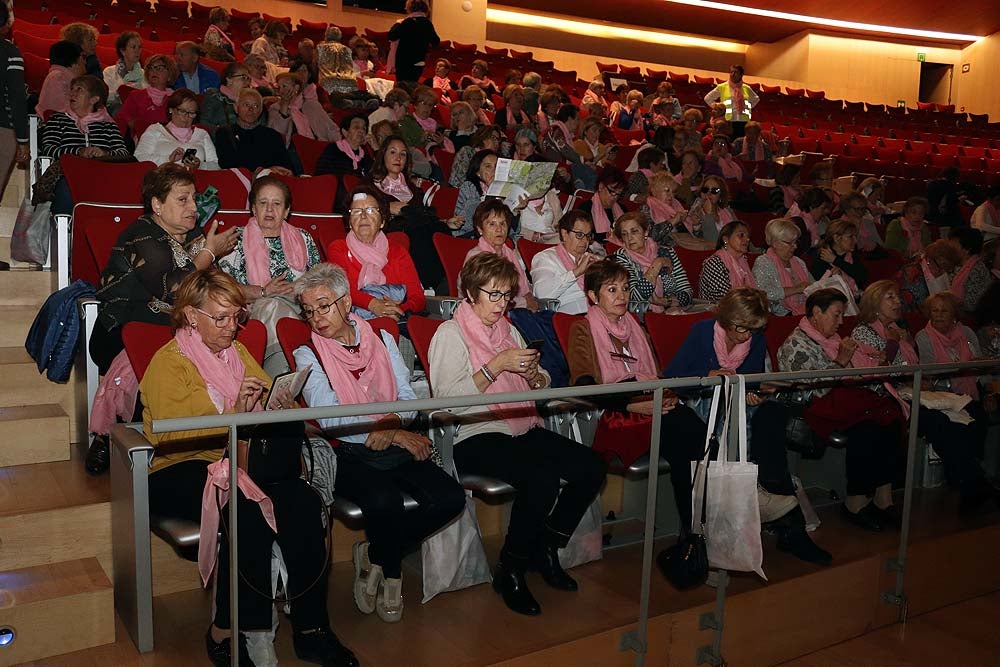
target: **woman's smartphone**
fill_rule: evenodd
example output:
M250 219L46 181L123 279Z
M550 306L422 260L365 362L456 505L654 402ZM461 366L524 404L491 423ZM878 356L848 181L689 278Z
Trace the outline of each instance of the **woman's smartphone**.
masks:
M185 151L181 160L185 162L189 161L197 156L197 149L193 148L189 148L185 150Z
M529 349L540 351L544 348L544 340L536 339L528 342L526 346L528 350Z

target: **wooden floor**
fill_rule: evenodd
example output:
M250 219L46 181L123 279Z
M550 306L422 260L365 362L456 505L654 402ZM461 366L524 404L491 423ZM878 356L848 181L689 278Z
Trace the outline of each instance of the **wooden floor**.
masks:
M544 610L540 618L525 618L509 612L487 584L440 596L422 606L418 577L408 570L404 572L405 619L394 627L356 611L351 600L351 564L335 564L330 577L330 611L334 630L358 655L364 667L491 667L608 667L634 664L634 654L617 652L619 637L636 626L641 552L637 546L607 551L603 560L573 570L581 591L569 594L548 589L535 574L528 579ZM730 586L724 653L729 665L773 665L858 636L862 638L797 659L792 665L945 665L945 661L913 662L904 657L921 658L924 652L904 646L906 637L926 642L925 637L910 630L918 620L952 634L941 641L972 651L967 662L956 655L952 665L1000 665L1000 661L976 662L998 647L994 627L999 619L1000 594L968 603L972 618L992 617L992 625L980 622L964 626L958 621L935 621L936 610L921 620L915 616L905 628L880 628L894 621L896 608L877 603L879 592L889 587L883 564L898 542L897 533L867 534L843 523L833 507L821 510L823 524L813 537L836 556L832 568L813 567L775 550L773 538L765 537L765 583L754 576L735 576ZM999 589L1000 580L990 566L1000 548L1000 512L990 512L973 519L960 520L955 514L956 495L946 491L923 491L915 501L913 529L914 548L908 587L914 616ZM207 592L188 591L155 598L156 651L139 657L119 623L116 643L31 664L64 667L205 665L204 637L210 604ZM710 609L715 590L705 587L681 594L654 572L651 595L650 655L645 664L659 667L693 664L694 653L710 636L697 630L698 615ZM958 585L936 577L956 547L961 554L986 560L961 563ZM281 665L304 665L292 655L290 623L283 618L276 643ZM841 662L839 650L855 650L858 657ZM787 638L780 647L766 646L778 636ZM897 647L903 659L892 657Z

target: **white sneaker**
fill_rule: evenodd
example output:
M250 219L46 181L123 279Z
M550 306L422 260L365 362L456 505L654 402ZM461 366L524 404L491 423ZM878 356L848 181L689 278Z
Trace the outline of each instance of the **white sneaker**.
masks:
M385 578L379 591L376 605L378 615L384 622L391 623L395 623L401 620L403 608L401 592L401 579L397 578Z
M767 523L778 519L784 516L794 509L798 504L797 498L793 495L779 495L770 493L758 485L757 490L757 495L759 506L760 519L762 523Z
M382 577L382 568L371 563L368 554L369 543L366 541L353 544L353 559L355 575L354 580L354 600L357 607L363 614L370 614L375 611L377 594Z

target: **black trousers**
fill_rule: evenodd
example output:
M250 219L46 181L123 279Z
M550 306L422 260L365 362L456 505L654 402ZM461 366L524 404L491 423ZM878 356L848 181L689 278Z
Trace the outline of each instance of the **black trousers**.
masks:
M89 351L91 356L98 368L100 375L104 375L117 355L125 348L122 339L121 326L111 331L107 330L101 323L96 322L90 342Z
M535 428L520 436L514 437L500 433L479 434L463 441L455 447L455 463L459 472L497 478L517 488L503 551L504 558L524 564L546 545L564 547L603 484L607 467L601 456L589 448L543 428ZM560 480L565 480L567 484L560 492Z
M941 411L921 407L918 425L918 431L934 448L943 461L947 482L965 492L975 491L985 474L977 459L981 458L989 425L987 415L978 401L972 401L966 406L966 410L975 420L971 424L965 425L953 422Z
M336 482L336 494L356 504L362 509L365 519L365 529L369 542L369 557L372 562L381 566L386 578L399 578L401 574L401 562L406 553L460 514L465 507L465 494L458 482L431 461L409 461L389 470L378 470L352 455L342 456L338 455L338 468ZM403 491L407 493L417 501L419 508L409 511L404 510Z
M271 545L277 540L288 572L287 593L291 597L292 623L296 631L328 627L327 598L327 573L324 569L326 529L322 526L320 497L300 478L264 488L272 502L278 533L272 532L256 502L247 500L240 492L237 499L240 580L239 597L239 624L242 631L271 629L273 604L271 600ZM152 473L149 478L150 512L158 515L200 521L202 492L207 478L207 461L184 461ZM222 510L220 526L222 533L217 565L215 626L225 629L230 627L228 516L228 503Z
M844 430L849 442L846 447L846 491L848 495L872 495L877 487L892 483L899 469L899 458L901 430L901 422L896 421L887 426L882 426L872 421L864 421Z

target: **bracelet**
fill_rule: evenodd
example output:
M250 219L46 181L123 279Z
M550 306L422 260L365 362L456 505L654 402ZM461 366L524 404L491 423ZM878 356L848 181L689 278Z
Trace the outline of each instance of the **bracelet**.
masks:
M495 382L497 378L491 373L486 364L484 364L480 370L484 376L488 381L491 384Z
M260 298L262 298L266 295L264 286L259 286L260 290Z
M218 260L214 252L210 250L207 246L204 246L200 251L199 249L199 254L202 252L208 252L212 257L212 263L214 263Z

